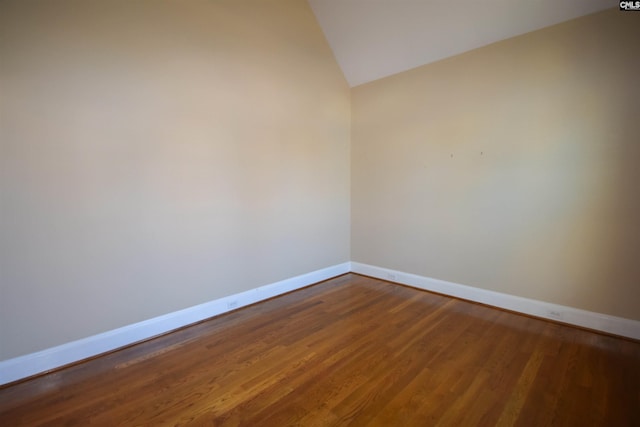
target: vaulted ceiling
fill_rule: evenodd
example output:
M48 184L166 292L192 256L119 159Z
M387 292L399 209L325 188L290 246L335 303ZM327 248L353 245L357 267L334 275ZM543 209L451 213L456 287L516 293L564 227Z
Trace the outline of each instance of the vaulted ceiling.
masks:
M446 0L308 0L342 69L349 84L354 86L416 67L518 35L616 6L617 2L606 0L468 0L464 1Z

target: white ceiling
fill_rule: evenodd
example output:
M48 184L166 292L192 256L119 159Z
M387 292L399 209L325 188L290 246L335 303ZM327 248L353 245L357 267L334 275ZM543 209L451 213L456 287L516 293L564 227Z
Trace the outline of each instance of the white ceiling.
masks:
M349 84L354 86L448 57L498 41L618 5L610 0L364 0L308 0L342 69Z

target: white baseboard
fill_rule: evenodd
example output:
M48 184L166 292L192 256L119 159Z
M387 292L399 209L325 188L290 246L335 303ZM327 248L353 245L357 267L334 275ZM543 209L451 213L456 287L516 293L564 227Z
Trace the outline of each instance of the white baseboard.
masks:
M640 321L617 317L531 299L516 296L417 275L351 261L351 271L357 273L414 287L517 312L533 316L557 321L586 328L640 340Z
M632 320L501 293L356 262L348 262L270 284L130 325L51 348L0 362L0 385L12 382L54 369L154 337L214 316L350 272L361 274L455 297L543 318L640 340L640 321Z
M350 262L341 264L336 265L232 295L140 322L40 351L0 362L0 385L5 384L44 372L151 338L220 314L295 290L351 271Z

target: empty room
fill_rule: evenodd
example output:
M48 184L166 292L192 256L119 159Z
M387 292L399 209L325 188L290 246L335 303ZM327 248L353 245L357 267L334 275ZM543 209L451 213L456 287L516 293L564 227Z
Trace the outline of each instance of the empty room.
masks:
M0 0L0 426L192 426L640 426L640 83L640 3L603 0L563 0L455 2L440 0Z

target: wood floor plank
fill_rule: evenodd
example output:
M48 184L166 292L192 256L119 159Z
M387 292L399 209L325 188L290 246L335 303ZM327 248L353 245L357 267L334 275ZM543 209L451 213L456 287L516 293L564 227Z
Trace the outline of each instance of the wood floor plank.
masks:
M541 426L547 425L640 426L640 343L524 316L354 274L349 274L264 302L213 318L198 324L31 380L0 388L0 426L101 425L329 426L345 425L370 426L492 426L496 425Z

